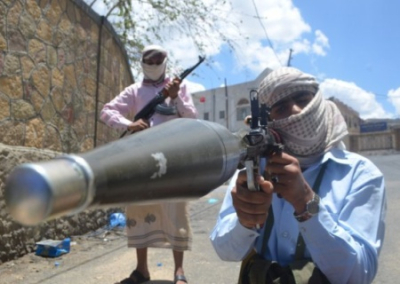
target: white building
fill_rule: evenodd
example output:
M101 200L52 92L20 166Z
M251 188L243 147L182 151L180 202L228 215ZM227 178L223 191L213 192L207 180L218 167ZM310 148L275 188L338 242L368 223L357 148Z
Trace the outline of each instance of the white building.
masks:
M250 91L257 89L261 81L266 75L273 70L266 68L255 80L235 85L221 87L204 91L198 92L192 94L195 105L198 111L198 118L218 123L228 128L231 132L235 132L239 130L247 127L244 123L244 118L251 113L250 110Z

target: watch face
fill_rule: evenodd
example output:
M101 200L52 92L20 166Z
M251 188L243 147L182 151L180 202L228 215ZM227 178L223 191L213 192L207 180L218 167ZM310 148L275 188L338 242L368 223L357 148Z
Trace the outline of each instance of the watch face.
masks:
M318 213L319 211L319 197L316 193L314 197L310 202L307 203L307 211L311 214L313 215Z

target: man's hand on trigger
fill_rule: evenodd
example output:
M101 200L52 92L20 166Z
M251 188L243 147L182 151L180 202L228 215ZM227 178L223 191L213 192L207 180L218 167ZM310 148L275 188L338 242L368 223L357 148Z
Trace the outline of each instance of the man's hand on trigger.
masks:
M295 157L283 152L279 154L275 154L269 158L267 166L265 170L273 182L274 192L287 201L292 204L296 212L300 213L304 211L305 205L308 201L312 199L313 192L311 188L305 180L298 160Z
M235 187L231 191L233 205L235 209L240 223L244 226L248 228L254 228L265 223L272 200L272 194L273 186L271 182L264 180L261 176L257 176L256 179L262 190L258 192L250 191L247 187L247 178L246 171L241 171L238 176Z
M165 86L165 90L167 91L168 95L171 99L175 99L178 95L179 89L180 89L180 85L181 81L177 78L175 78Z
M128 131L135 132L141 131L145 129L149 128L149 122L147 120L143 119L136 120L138 121L133 122L127 127Z

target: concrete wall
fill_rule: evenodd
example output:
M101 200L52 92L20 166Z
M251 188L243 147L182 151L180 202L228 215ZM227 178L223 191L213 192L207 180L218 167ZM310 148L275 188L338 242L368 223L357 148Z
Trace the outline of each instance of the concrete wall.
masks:
M194 93L192 95L195 105L198 111L198 118L219 123L229 129L230 131L235 132L244 128L249 128L244 123L244 117L251 114L250 107L250 91L258 88L261 81L272 70L267 68L258 76L255 80L239 84L207 90ZM225 115L222 118L220 113Z
M124 88L134 82L126 52L110 24L79 0L0 0L0 144L0 231L0 263L16 258L35 249L34 243L42 239L61 239L67 236L82 234L106 224L108 211L102 210L95 210L69 218L65 218L45 223L37 227L23 227L12 221L6 211L3 196L4 181L11 169L20 163L49 159L62 153L74 153L83 152L116 139L121 134L107 127L97 119L101 108Z
M350 150L356 152L374 151L381 150L390 150L399 151L400 139L400 129L391 129L391 130L380 132L363 133L357 134L353 134L349 136L350 142Z

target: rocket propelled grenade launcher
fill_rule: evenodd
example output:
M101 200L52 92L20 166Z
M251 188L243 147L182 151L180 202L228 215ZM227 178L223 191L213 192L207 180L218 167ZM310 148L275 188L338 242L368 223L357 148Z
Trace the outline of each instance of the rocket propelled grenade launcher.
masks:
M205 195L225 182L233 175L241 158L247 150L238 137L219 124L193 119L175 119L94 149L82 154L66 155L44 162L23 164L16 167L9 176L5 188L5 198L9 211L14 219L25 225L33 225L50 218L78 213L91 206L97 206L136 203L152 203L164 200L188 200L198 198Z
M126 137L94 149L86 153L66 155L44 162L20 164L9 175L5 185L5 201L11 216L22 225L35 225L43 221L63 216L76 214L90 207L151 203L168 200L191 200L205 195L231 178L235 171L252 160L254 165L258 165L259 157L268 155L278 147L274 136L266 128L257 127L249 132L245 130L233 133L220 124L202 120L179 118ZM252 122L254 123L259 116L254 115Z

